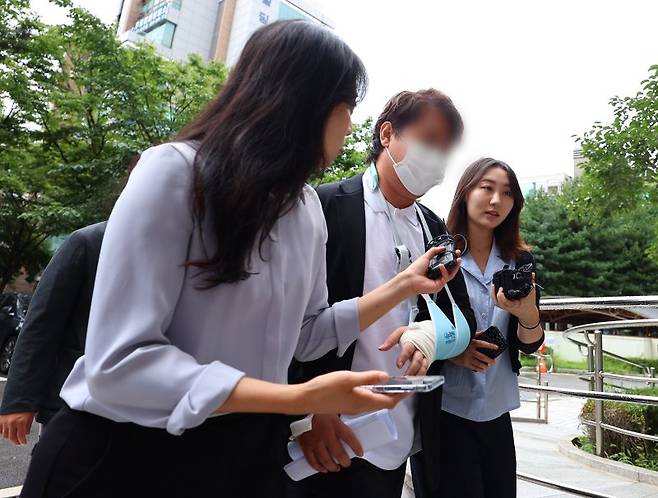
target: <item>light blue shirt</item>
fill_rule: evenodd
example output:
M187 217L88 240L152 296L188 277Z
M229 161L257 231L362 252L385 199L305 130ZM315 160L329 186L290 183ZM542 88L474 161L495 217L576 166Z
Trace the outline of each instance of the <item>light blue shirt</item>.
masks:
M60 394L71 408L86 411L119 422L131 422L148 427L165 428L173 435L200 424L227 399L243 375L276 383L286 383L288 368L293 356L302 361L315 360L336 347L340 356L360 334L356 299L339 302L329 307L326 283L326 224L319 199L312 188L305 186L302 199L278 219L260 249L257 244L252 250L249 267L251 278L203 290L194 269L183 266L186 260L198 261L215 252L217 244L209 214L201 225L192 215L193 162L196 152L188 143L159 145L144 152L110 216L101 249L90 314L85 354L77 361Z
M448 361L444 366L442 374L446 377L443 392L442 409L459 417L478 422L490 421L520 406L520 401L517 377L512 369L508 349L497 358L495 363L483 373L477 373ZM491 286L494 273L510 263L502 258L498 245L494 242L484 274L470 254L466 254L462 259L462 268L472 308L476 317L478 331L483 331L494 324L506 338L510 314L494 305L491 293Z

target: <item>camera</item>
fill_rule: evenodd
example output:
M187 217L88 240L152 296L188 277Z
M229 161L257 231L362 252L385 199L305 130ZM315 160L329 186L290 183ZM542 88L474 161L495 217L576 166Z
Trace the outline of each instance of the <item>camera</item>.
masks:
M533 288L532 271L532 263L527 264L515 269L509 268L509 265L505 265L502 270L495 272L493 276L493 281L496 294L501 287L506 298L512 300L517 300L527 296Z
M456 241L454 237L449 234L443 234L434 238L428 243L427 248L443 246L445 249L443 253L433 257L430 261L427 274L428 278L435 280L441 277L439 265L443 264L448 271L450 271L456 266L457 255L455 254L456 248Z

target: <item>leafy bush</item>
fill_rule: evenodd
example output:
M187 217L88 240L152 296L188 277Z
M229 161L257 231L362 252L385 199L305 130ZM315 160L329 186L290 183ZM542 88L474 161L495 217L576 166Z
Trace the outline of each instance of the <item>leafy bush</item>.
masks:
M606 458L658 471L658 444L650 441L617 433L609 430L604 430L603 447L603 454ZM654 435L658 434L658 406L654 406L615 402L604 402L604 408L603 419L605 423L624 429L640 433ZM595 426L584 425L584 431L587 437L579 439L582 449L594 453ZM581 414L582 419L594 421L594 400L588 400L583 407ZM649 388L628 390L631 394L658 396L658 388Z

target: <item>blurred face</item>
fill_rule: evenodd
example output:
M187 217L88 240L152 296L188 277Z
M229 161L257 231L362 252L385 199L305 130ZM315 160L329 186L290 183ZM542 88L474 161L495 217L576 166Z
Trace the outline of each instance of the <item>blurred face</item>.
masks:
M353 108L350 104L342 103L336 106L330 114L325 125L324 138L324 154L325 164L321 165L324 168L328 167L336 158L340 153L344 145L346 137L352 133L352 121L351 119Z
M512 210L514 203L513 194L510 187L509 178L506 171L499 167L492 167L486 172L482 178L472 189L466 196L467 213L469 223L482 228L493 230L503 222Z
M386 151L382 152L378 161L378 171L381 178L400 196L411 201L415 200L418 196L404 186L394 168L394 164L390 157L398 163L405 158L410 143L418 143L430 149L438 150L445 154L449 154L454 148L449 122L440 111L433 109L425 109L414 122L407 124L402 130L395 130L390 122L383 123L380 129L380 139L383 146L389 150L390 158Z
M404 158L407 148L408 142L419 142L429 147L437 148L447 154L451 152L454 147L451 137L451 131L450 126L447 120L441 112L433 109L427 109L419 115L415 121L406 125L403 130L394 130L391 123L384 123L380 129L380 133L384 147L388 147L394 159L399 162Z

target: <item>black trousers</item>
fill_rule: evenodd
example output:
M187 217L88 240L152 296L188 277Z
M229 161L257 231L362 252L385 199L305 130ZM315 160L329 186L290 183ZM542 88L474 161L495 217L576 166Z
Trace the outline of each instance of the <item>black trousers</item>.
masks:
M232 414L209 419L199 427L185 431L182 436L174 436L161 429L148 428L129 423L117 423L101 417L65 407L48 423L48 429L38 443L29 467L21 498L48 498L187 497L283 497L285 484L283 469L288 420L284 416L274 415Z
M298 482L288 481L286 498L400 498L404 483L406 463L394 470L387 470L381 469L361 458L353 458L350 467L342 469L338 472L323 474L316 474Z
M441 440L440 455L441 475L438 494L432 495L424 494L420 486L415 491L416 498L516 498L516 459L512 427L509 412L488 422L475 422L441 411ZM423 467L412 459L412 473L415 487L416 482L422 482Z

